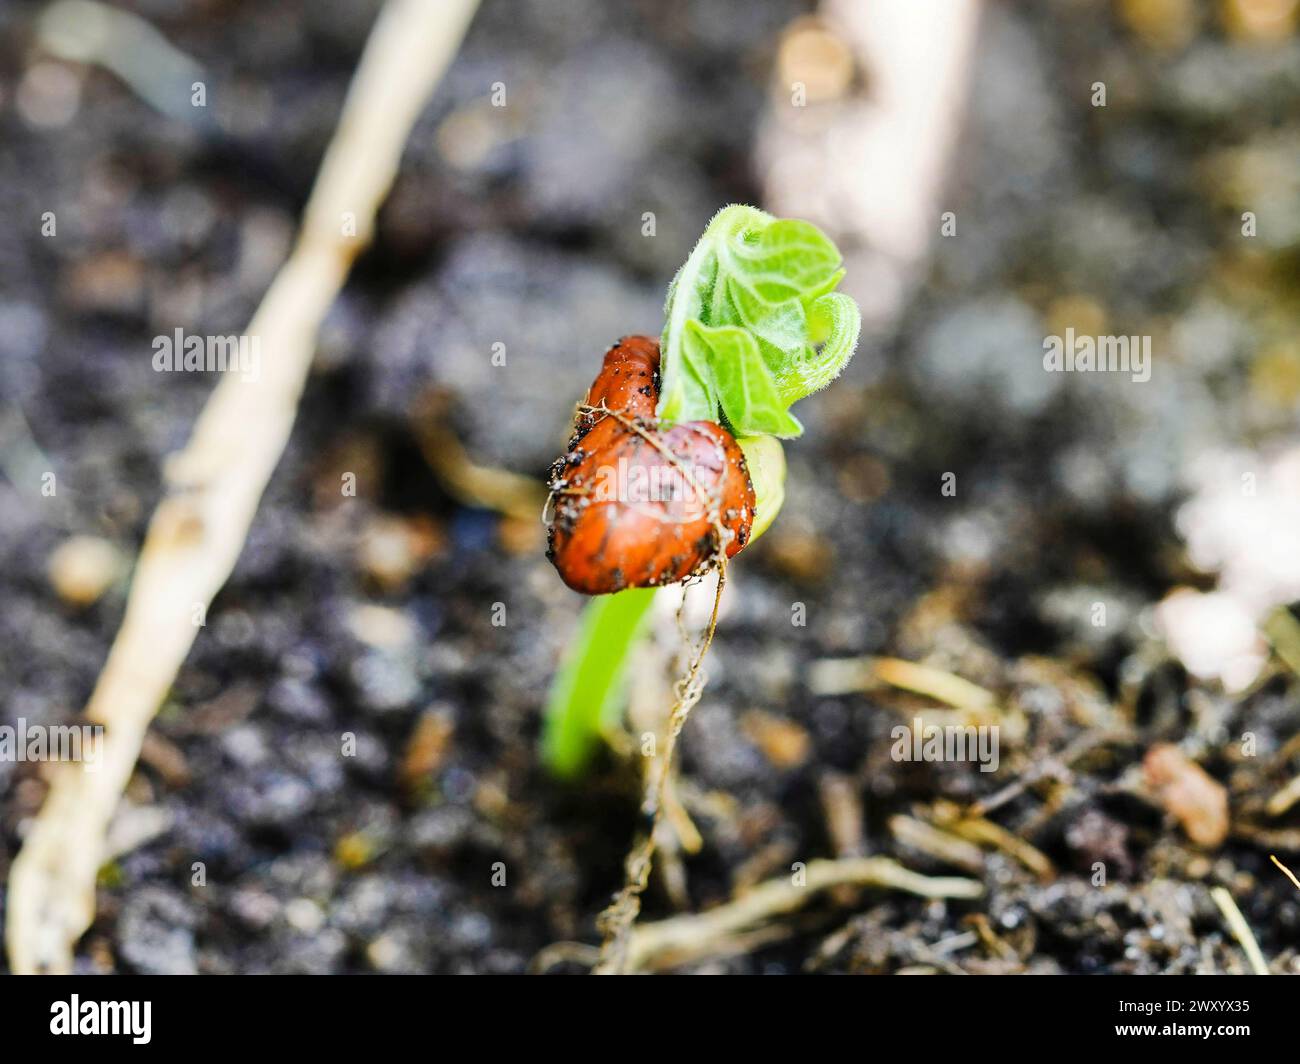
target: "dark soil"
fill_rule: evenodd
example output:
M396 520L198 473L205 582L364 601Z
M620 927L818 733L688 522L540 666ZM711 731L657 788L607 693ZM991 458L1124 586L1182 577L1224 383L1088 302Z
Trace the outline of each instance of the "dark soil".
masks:
M790 447L789 497L778 525L733 564L729 608L710 655L710 683L683 736L683 793L705 845L684 863L690 907L701 910L795 864L852 850L830 825L828 801L862 808L859 848L933 875L976 875L987 888L978 902L944 903L870 891L814 901L777 941L692 971L1238 972L1245 964L1207 890L1229 887L1275 971L1299 971L1300 895L1267 860L1300 865L1300 811L1269 819L1260 807L1298 768L1277 754L1300 725L1300 681L1279 662L1243 697L1193 681L1153 638L1148 609L1173 585L1195 581L1174 526L1192 445L1254 443L1293 425L1295 405L1260 388L1254 354L1295 330L1297 235L1240 252L1238 205L1215 192L1213 162L1225 148L1296 142L1300 47L1294 39L1260 55L1228 39L1210 17L1186 49L1161 54L1115 21L1107 4L989 5L951 190L963 237L943 244L897 332L868 338L843 381L798 409L809 434ZM621 881L621 860L636 827L636 776L615 757L569 788L549 780L536 761L541 701L582 605L549 568L537 526L458 503L423 458L417 414L435 401L475 460L543 478L607 346L624 333L658 333L663 289L711 214L724 203L762 199L751 156L779 30L807 7L792 0L731 5L718 0L485 0L465 46L414 135L375 240L328 319L297 426L236 567L160 714L122 815L144 839L102 869L97 921L78 949L79 969L126 972L522 972L548 943L596 940L594 918ZM162 461L183 444L213 378L151 370L154 335L241 331L285 252L376 4L140 2L132 6L206 69L210 104L203 119L164 118L109 72L84 69L75 114L54 129L34 124L22 107L40 4L13 0L0 11L0 177L9 221L0 254L0 705L6 718L68 720L84 705L122 617L125 577L88 610L62 603L46 575L50 554L71 534L102 536L132 558L160 492ZM890 732L921 702L887 690L819 697L809 687L813 662L861 654L921 660L991 689L1024 736L1003 739L1000 769L893 761ZM1187 337L1144 389L1034 371L1056 300L1078 294L1104 307L1116 331ZM894 820L988 797L1070 751L1078 758L988 814L1051 862L1045 876L996 846L962 869L899 840ZM1142 784L1142 757L1159 741L1180 742L1229 793L1233 831L1218 848L1198 849ZM32 766L0 762L0 884L45 790ZM457 155L455 132L498 80L510 87L512 131ZM20 458L35 447L61 487L45 499ZM675 911L658 881L647 896L647 919ZM1112 86L1104 115L1087 100L1095 80ZM642 211L657 213L657 237L641 237ZM344 473L357 474L356 498L339 495ZM47 210L57 212L57 237L40 235Z

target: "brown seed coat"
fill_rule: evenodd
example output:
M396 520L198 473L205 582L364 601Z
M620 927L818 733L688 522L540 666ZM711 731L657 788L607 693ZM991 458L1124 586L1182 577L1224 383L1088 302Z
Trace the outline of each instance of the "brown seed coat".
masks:
M659 390L659 347L652 337L634 336L621 339L609 352L577 416L568 452L552 466L550 484L554 501L554 518L548 534L548 554L568 587L587 594L603 594L631 587L656 586L676 582L707 570L716 558L720 538L730 558L747 544L754 514L754 493L742 451L723 426L707 421L662 425L653 418Z

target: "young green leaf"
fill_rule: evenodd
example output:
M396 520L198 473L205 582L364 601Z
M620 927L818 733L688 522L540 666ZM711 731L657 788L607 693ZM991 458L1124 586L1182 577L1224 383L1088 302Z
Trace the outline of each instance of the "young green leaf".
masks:
M848 297L832 292L842 277L841 256L831 241L812 224L797 220L779 220L754 208L732 205L717 214L671 285L665 310L666 324L661 344L663 380L658 415L668 421L725 419L735 435L797 436L803 430L787 410L791 404L835 378L850 358L861 326L856 306Z
M766 434L787 437L798 436L803 429L788 412L779 394L771 372L764 361L754 336L742 328L734 326L709 327L692 320L688 325L685 348L692 365L704 364L711 371L718 390L718 403L731 425L744 425L746 434Z
M756 239L726 240L718 242L719 263L722 269L754 289L760 297L771 303L778 303L820 288L839 270L841 258L833 243L812 224L797 220L774 220L760 231Z
M830 293L822 296L813 303L810 318L810 330L815 342L821 345L819 350L806 345L800 356L789 359L778 376L778 387L783 401L788 405L826 386L838 377L853 354L860 333L861 319L857 305L851 298L841 293Z

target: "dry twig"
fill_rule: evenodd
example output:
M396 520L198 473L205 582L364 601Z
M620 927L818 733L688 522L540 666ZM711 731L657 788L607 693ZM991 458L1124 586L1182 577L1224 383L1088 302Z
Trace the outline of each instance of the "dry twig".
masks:
M1297 889L1300 889L1300 879L1285 865L1274 855L1270 855L1270 859L1290 880Z
M984 886L976 880L952 877L929 877L910 871L889 858L873 857L836 860L815 860L807 863L803 885L797 885L791 877L781 876L762 883L732 901L702 913L678 916L633 928L628 943L625 971L661 969L728 952L729 943L737 936L752 932L773 918L797 911L817 894L840 886L874 887L905 892L932 899L970 899L980 896Z
M86 719L106 726L100 770L89 774L74 766L59 766L44 806L13 865L8 883L6 942L14 972L68 971L74 943L94 919L94 879L104 855L106 829L136 762L143 736L198 633L195 614L206 609L234 566L262 494L287 441L310 364L320 323L346 277L352 260L372 236L375 212L393 181L409 131L459 45L477 0L389 0L372 31L307 207L297 242L248 327L268 357L256 384L229 374L214 390L185 449L167 465L168 492L155 511L138 562L123 622L86 710Z
M1227 889L1220 886L1210 889L1211 896L1223 915L1226 923L1246 954L1253 972L1258 975L1270 975L1269 969L1252 931L1236 903Z

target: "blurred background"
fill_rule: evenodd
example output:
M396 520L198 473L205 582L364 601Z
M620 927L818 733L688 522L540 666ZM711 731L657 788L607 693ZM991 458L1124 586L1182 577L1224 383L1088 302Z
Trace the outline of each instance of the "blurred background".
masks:
M928 3L777 0L483 0L463 47L415 129L374 238L327 319L297 424L238 563L146 741L99 876L97 921L77 949L78 970L97 972L523 972L549 943L596 940L594 916L617 886L638 803L636 773L616 752L576 784L552 782L536 761L540 705L583 602L551 570L529 493L488 506L468 470L503 469L541 481L606 347L621 334L659 332L664 289L714 211L735 201L813 220L839 242L867 323L857 356L836 387L799 405L807 435L789 447L788 500L776 526L733 566L706 692L683 735L681 796L704 841L698 854L669 855L647 898L647 917L711 906L801 860L884 853L919 871L982 878L986 896L960 903L850 891L687 967L695 971L1234 972L1243 962L1206 888L1230 889L1275 971L1299 971L1300 895L1267 859L1300 864L1300 745L1300 623L1288 606L1300 601L1300 5L1293 0L1076 0ZM86 6L9 0L0 11L0 182L8 223L0 251L0 718L71 721L104 665L167 455L183 445L215 377L152 371L155 335L240 333L283 260L378 4L156 0L115 5L145 28L85 53ZM893 761L889 731L934 706L827 660L902 657L992 691L1003 722L1001 769ZM1043 339L1065 332L1151 336L1152 378L1043 371ZM46 790L38 766L0 761L0 885ZM1004 834L936 844L956 804L984 799L1026 782L987 813ZM652 695L663 686L663 646L634 682ZM198 80L207 86L201 109L175 93ZM1152 763L1161 743L1179 748L1168 773ZM58 496L41 495L41 472L57 472Z

